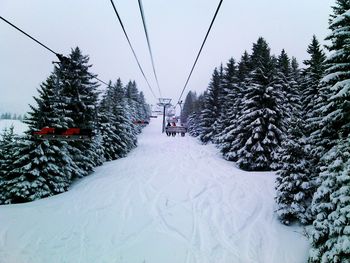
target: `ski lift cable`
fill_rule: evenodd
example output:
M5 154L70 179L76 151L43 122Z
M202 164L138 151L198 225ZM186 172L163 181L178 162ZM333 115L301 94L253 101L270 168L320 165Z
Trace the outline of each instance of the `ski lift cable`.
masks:
M71 60L70 59L54 51L50 48L42 43L38 40L27 33L16 26L12 23L7 20L1 16L0 17L1 21L2 20L17 30L43 47L52 53L62 62L62 59L69 60ZM89 73L89 75L93 78L109 87L110 85L108 84L104 81L93 75Z
M7 20L1 16L0 15L0 19L1 19L8 24L28 37L40 45L54 54L56 55L59 53L57 53L42 43L19 28L12 23Z
M161 91L157 75L156 73L154 60L152 51L150 42L147 28L146 23L142 1L143 0L138 0L138 1L140 12L142 19L144 30L146 36L148 47L149 52L150 54L152 65L153 71L157 85L159 92L160 97L162 97Z
M211 30L213 24L220 9L221 5L223 1L224 0L220 0L220 1L217 8L213 18L211 22L207 32L201 46L196 58L190 72L188 77L183 88L178 100L179 101L180 101L187 86L192 74L198 60L204 46L206 42L208 36Z
M155 99L157 99L153 90L144 72L138 59L135 51L128 36L123 23L118 12L114 3L113 0L110 0L111 3L117 17L125 36L135 58L139 68L150 90Z

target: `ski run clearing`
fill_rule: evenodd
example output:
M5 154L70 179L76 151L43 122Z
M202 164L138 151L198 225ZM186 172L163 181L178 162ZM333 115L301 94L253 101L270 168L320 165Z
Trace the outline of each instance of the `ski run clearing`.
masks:
M213 145L201 145L194 137L168 137L161 133L161 116L150 123L139 137L139 146L125 158L106 163L93 174L77 182L70 191L53 197L25 204L0 206L0 263L174 263L300 263L306 261L309 245L301 227L288 227L280 224L274 212L274 185L275 177L274 173L255 173L241 171L234 167L233 163L225 161Z

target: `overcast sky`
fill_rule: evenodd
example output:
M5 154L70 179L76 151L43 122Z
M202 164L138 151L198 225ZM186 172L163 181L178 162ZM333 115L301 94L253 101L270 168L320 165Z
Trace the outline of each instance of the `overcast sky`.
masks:
M0 0L0 15L12 22L38 39L58 53L67 54L74 46L79 46L84 54L89 54L93 72L97 73L100 78L106 81L120 77L125 84L129 79L136 80L139 89L145 93L147 101L152 104L156 103L139 70L116 18L109 0ZM300 63L308 58L306 50L314 33L322 43L328 32L328 19L334 0L224 0L222 6L186 91L191 90L202 92L207 86L214 68L222 63L226 63L230 57L239 59L244 50L250 51L253 44L261 35L267 40L274 54L279 54L283 47L290 56L295 56ZM216 8L219 0L143 0L143 4L157 72L163 97L170 97L176 102L183 87ZM22 113L28 110L28 103L33 103L32 96L36 96L40 83L46 79L53 69L52 61L56 59L54 55L21 34L0 20L0 112L6 111ZM151 64L138 7L137 0L114 0L138 56L156 94L157 88L153 75Z

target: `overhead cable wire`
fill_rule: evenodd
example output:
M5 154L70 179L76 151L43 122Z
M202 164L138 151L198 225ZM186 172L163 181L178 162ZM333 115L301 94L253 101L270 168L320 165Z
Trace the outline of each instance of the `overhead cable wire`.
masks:
M142 68L135 51L133 47L126 31L123 23L118 12L114 3L113 0L110 0L110 1L112 5L119 22L126 38L129 45L135 58L139 68L150 90L155 99L157 99L153 90Z
M142 0L138 0L138 1L140 12L142 19L144 30L146 36L148 47L149 52L150 54L152 65L153 71L156 81L159 92L160 97L162 97L159 83L155 68L155 65L152 51L150 42L147 28L146 23L145 14L144 16L144 11L142 3Z
M7 20L1 16L0 17L1 21L2 20L17 30L43 47L52 53L56 55L58 59L62 62L65 61L70 60L70 59L54 51L50 48L42 43L38 40L30 35ZM109 87L110 85L108 84L104 81L93 75L89 73L89 75L93 78Z
M220 9L221 5L223 1L224 0L220 0L220 1L217 8L213 18L207 32L205 37L203 41L199 51L192 67L188 77L180 95L178 101L180 101L187 86L192 74L198 60L204 46L206 42L208 36L211 30L213 24Z
M11 26L25 35L40 45L54 54L56 55L59 53L57 53L39 41L22 30L7 20L1 16L0 15L0 19L1 19Z

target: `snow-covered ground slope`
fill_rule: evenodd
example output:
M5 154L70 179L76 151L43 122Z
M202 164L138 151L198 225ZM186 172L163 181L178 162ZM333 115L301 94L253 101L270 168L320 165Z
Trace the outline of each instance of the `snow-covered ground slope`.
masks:
M125 158L108 163L98 168L94 174L76 183L69 192L56 196L27 204L0 206L0 263L94 263L241 263L298 263L305 262L308 248L308 243L300 228L282 226L274 214L274 185L275 175L271 173L247 173L234 168L233 164L224 160L212 145L202 146L194 138L186 137L169 138L161 134L160 118L152 121L139 138L139 146Z
M20 135L24 133L28 128L28 126L24 123L18 120L9 120L1 119L0 122L0 137L3 132L5 128L9 128L12 126L14 126L14 133Z

